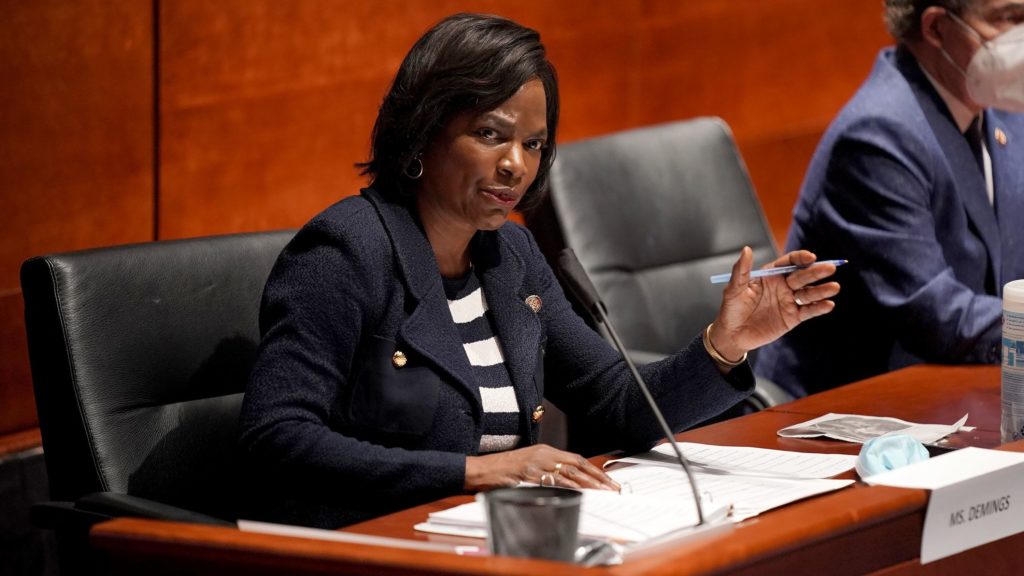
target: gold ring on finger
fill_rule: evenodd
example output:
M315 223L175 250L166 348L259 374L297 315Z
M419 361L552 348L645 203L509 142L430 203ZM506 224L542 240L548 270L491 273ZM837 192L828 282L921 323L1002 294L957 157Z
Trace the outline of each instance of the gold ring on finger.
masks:
M560 462L555 465L553 473L557 476L561 473L561 470L564 464Z

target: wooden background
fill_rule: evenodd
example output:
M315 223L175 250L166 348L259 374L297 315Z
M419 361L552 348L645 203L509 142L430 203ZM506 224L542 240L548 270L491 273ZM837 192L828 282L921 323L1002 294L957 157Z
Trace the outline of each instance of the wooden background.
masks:
M889 42L881 21L881 0L217 0L0 0L0 271L0 435L31 435L36 424L27 357L18 269L32 255L120 243L297 226L340 197L355 193L363 183L352 164L365 158L369 133L380 100L407 48L433 22L455 11L501 13L539 30L559 73L562 92L561 142L693 116L718 115L731 124L778 241L784 238L792 205L812 150L828 122L867 74L878 49Z

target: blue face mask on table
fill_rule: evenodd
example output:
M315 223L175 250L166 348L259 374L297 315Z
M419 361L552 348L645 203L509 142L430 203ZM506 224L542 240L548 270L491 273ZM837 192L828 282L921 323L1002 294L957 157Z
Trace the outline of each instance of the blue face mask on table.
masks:
M856 469L861 478L899 468L910 464L928 459L929 453L922 443L916 439L906 434L892 434L871 439L863 445L857 460Z

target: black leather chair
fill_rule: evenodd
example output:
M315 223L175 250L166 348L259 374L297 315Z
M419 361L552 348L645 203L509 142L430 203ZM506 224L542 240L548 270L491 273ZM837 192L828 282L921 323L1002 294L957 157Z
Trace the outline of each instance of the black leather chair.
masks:
M262 290L272 264L294 232L278 231L127 245L32 258L23 264L21 274L32 375L52 501L33 507L34 524L56 529L63 573L94 571L86 541L87 527L98 520L124 515L216 524L232 524L246 484L236 460L237 422L242 395L259 340L258 313Z
M526 219L550 263L564 246L574 250L607 306L612 324L638 364L651 361L683 347L715 317L721 302L722 285L711 285L709 275L729 271L744 244L753 247L756 265L775 259L777 252L761 207L727 125L719 118L700 118L617 133L561 146L551 173L549 198ZM757 409L792 399L772 383L762 380L748 406ZM579 449L576 440L570 423L570 445Z

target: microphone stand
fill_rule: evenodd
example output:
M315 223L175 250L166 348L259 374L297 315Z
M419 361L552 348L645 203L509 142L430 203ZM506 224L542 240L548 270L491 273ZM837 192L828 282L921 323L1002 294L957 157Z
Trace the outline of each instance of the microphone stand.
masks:
M700 494L692 470L683 454L668 424L648 388L614 329L607 315L604 303L600 299L592 283L572 250L567 248L558 255L560 268L573 294L590 310L605 327L615 346L622 356L673 449L678 460L687 476L692 490L698 518L697 527L705 524Z

